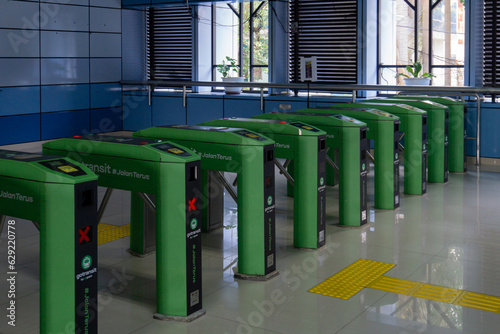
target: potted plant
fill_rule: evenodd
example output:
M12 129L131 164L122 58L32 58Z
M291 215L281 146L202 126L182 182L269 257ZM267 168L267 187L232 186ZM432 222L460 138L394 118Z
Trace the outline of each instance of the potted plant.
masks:
M395 77L404 76L404 80L406 85L429 85L431 78L435 76L431 73L426 72L419 74L422 69L422 64L418 61L412 63L412 65L407 65L406 68L407 72L413 76L411 77L404 73L398 73Z
M230 77L231 72L239 73L239 66L235 64L238 62L233 58L226 56L226 60L222 60L222 64L217 65L217 70L221 73L223 82L243 82L245 77ZM226 94L237 94L241 93L242 87L224 87Z

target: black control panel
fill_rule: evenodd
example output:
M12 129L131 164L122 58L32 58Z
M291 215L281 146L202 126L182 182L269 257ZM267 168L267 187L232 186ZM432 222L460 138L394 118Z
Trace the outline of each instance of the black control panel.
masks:
M186 156L191 156L191 154L187 152L183 149L172 144L165 142L166 143L161 143L151 146L153 147L164 152L183 157Z
M63 159L57 159L53 160L45 161L38 163L54 171L64 174L72 176L79 176L86 175L87 173L83 171L80 167Z

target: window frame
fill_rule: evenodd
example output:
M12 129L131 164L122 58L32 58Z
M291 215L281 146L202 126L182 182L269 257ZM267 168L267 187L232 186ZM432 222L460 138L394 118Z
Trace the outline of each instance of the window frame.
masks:
M238 56L238 64L239 68L238 75L241 77L243 73L243 66L240 64L243 58L244 38L244 25L248 23L250 31L249 38L250 51L249 58L249 77L245 78L245 82L254 82L254 77L253 68L267 68L269 73L271 68L269 56L267 65L262 65L254 64L254 46L253 29L254 17L266 4L269 6L269 0L264 0L255 8L253 1L249 2L250 16L248 22L242 22L241 17L242 16L244 3L239 1L238 5L238 11L234 8L232 3L225 3L233 12L237 16L238 20L239 47ZM211 52L212 60L212 81L216 82L217 78L216 49L217 42L216 23L216 14L217 4L212 4L211 18L212 22L212 48ZM268 16L268 22L270 22L270 16ZM271 34L268 34L269 42ZM270 49L270 45L268 45L268 49ZM215 86L212 90L216 90Z
M444 0L414 0L416 4L412 5L408 0L403 0L414 12L414 24L413 31L415 36L413 45L414 49L414 54L417 54L417 58L418 60L418 54L423 52L418 49L418 33L419 35L418 16L416 12L419 5L419 1L429 1L429 7L430 11L429 16L429 42L429 53L427 58L430 73L433 73L433 68L452 68L456 69L460 68L464 68L464 85L468 82L465 77L466 49L464 52L464 65L434 65L433 60L434 56L433 51L433 31L432 27L433 19L433 10ZM380 60L381 40L380 42L381 31L380 16L381 0L377 0L377 78L377 84L382 85L381 78L382 69L387 68L392 68L396 69L401 68L406 68L407 65L396 65L398 64L391 65L381 64ZM469 31L465 29L464 34L465 36L464 41L468 38ZM432 84L432 77L431 79L431 86Z

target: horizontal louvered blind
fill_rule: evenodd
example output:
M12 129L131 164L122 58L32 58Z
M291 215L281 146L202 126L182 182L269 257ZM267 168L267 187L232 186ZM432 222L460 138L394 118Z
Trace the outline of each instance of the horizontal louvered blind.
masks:
M333 83L357 83L357 0L336 1L298 0L290 0L290 23L289 28L290 32L289 49L289 82L300 82L300 57L317 56L318 82Z
M187 7L183 6L176 7L156 8L151 10L149 18L150 46L150 75L152 80L192 80L193 54L193 19Z
M483 71L483 85L486 86L495 87L500 86L500 69L498 65L500 65L500 51L497 43L498 43L500 36L500 22L499 18L500 12L499 10L500 6L497 2L497 0L484 0L484 48Z

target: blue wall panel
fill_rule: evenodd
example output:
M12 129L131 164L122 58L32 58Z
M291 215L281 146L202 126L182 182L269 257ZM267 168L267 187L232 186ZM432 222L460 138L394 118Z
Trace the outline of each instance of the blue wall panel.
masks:
M42 58L41 63L41 81L42 85L51 84L70 84L89 83L89 58Z
M92 83L117 82L121 80L121 58L90 58L90 69L91 71L90 76L90 80Z
M224 117L249 117L264 113L260 109L260 99L245 99L241 98L224 98Z
M90 57L121 57L121 35L113 33L92 33L90 36Z
M476 119L477 115L477 108L474 108L468 107L467 112L466 121L466 125L465 123L467 133L467 137L474 138L476 137L477 129L476 127L477 123ZM467 151L467 155L470 156L476 156L476 140L467 140L466 143Z
M38 27L37 13L39 13L39 4L34 2L8 1L0 1L0 27L5 28L33 29L37 29ZM21 19L22 17L27 17L27 22Z
M265 105L265 113L277 112L282 111L294 111L307 108L307 102L303 101L299 102L289 101L268 101L266 98Z
M204 122L224 117L223 115L224 113L223 98L210 98L192 97L188 96L187 103L187 124L194 125Z
M32 115L9 116L0 117L0 145L4 145L22 142L38 141L41 138L40 133L40 114L30 114ZM19 129L23 129L23 131L19 131Z
M40 60L37 58L30 59L6 58L4 59L0 59L0 67L1 71L0 80L0 86L23 86L40 85Z
M111 83L109 84L91 84L91 108L103 108L121 106L121 85L118 83Z
M40 112L40 86L34 86L32 87L23 87L1 88L0 91L0 116L16 115L38 113Z
M487 108L483 108L481 112L481 155L483 157L496 158L500 158L500 131L497 129L500 129L500 109Z
M43 86L41 87L42 99L42 112L49 112L75 110L88 109L90 99L89 84L83 84L81 85L63 85Z
M173 124L186 124L186 108L182 106L182 97L172 97L154 96L152 106L152 122L153 126L157 126Z
M90 120L89 109L83 110L49 113L42 113L42 134L41 139L45 140L72 136L86 134L90 133Z
M123 95L123 101L122 99L123 107L123 130L136 131L153 126L152 125L152 117L151 106L148 105L148 99L147 95L139 94L132 94L128 93Z
M39 57L39 35L38 31L30 30L0 29L0 57Z
M121 11L118 9L104 8L90 7L90 31L95 32L113 32L117 33L121 32Z
M41 21L41 25L44 30L58 30L81 31L89 31L89 12L88 7L83 6L63 5L48 3L42 3L40 6L42 12L46 13L47 18L46 22Z
M91 133L97 133L119 131L123 129L121 115L122 110L121 106L116 108L111 108L91 109Z
M41 56L44 57L89 57L89 34L85 32L71 32L49 31L41 31Z

